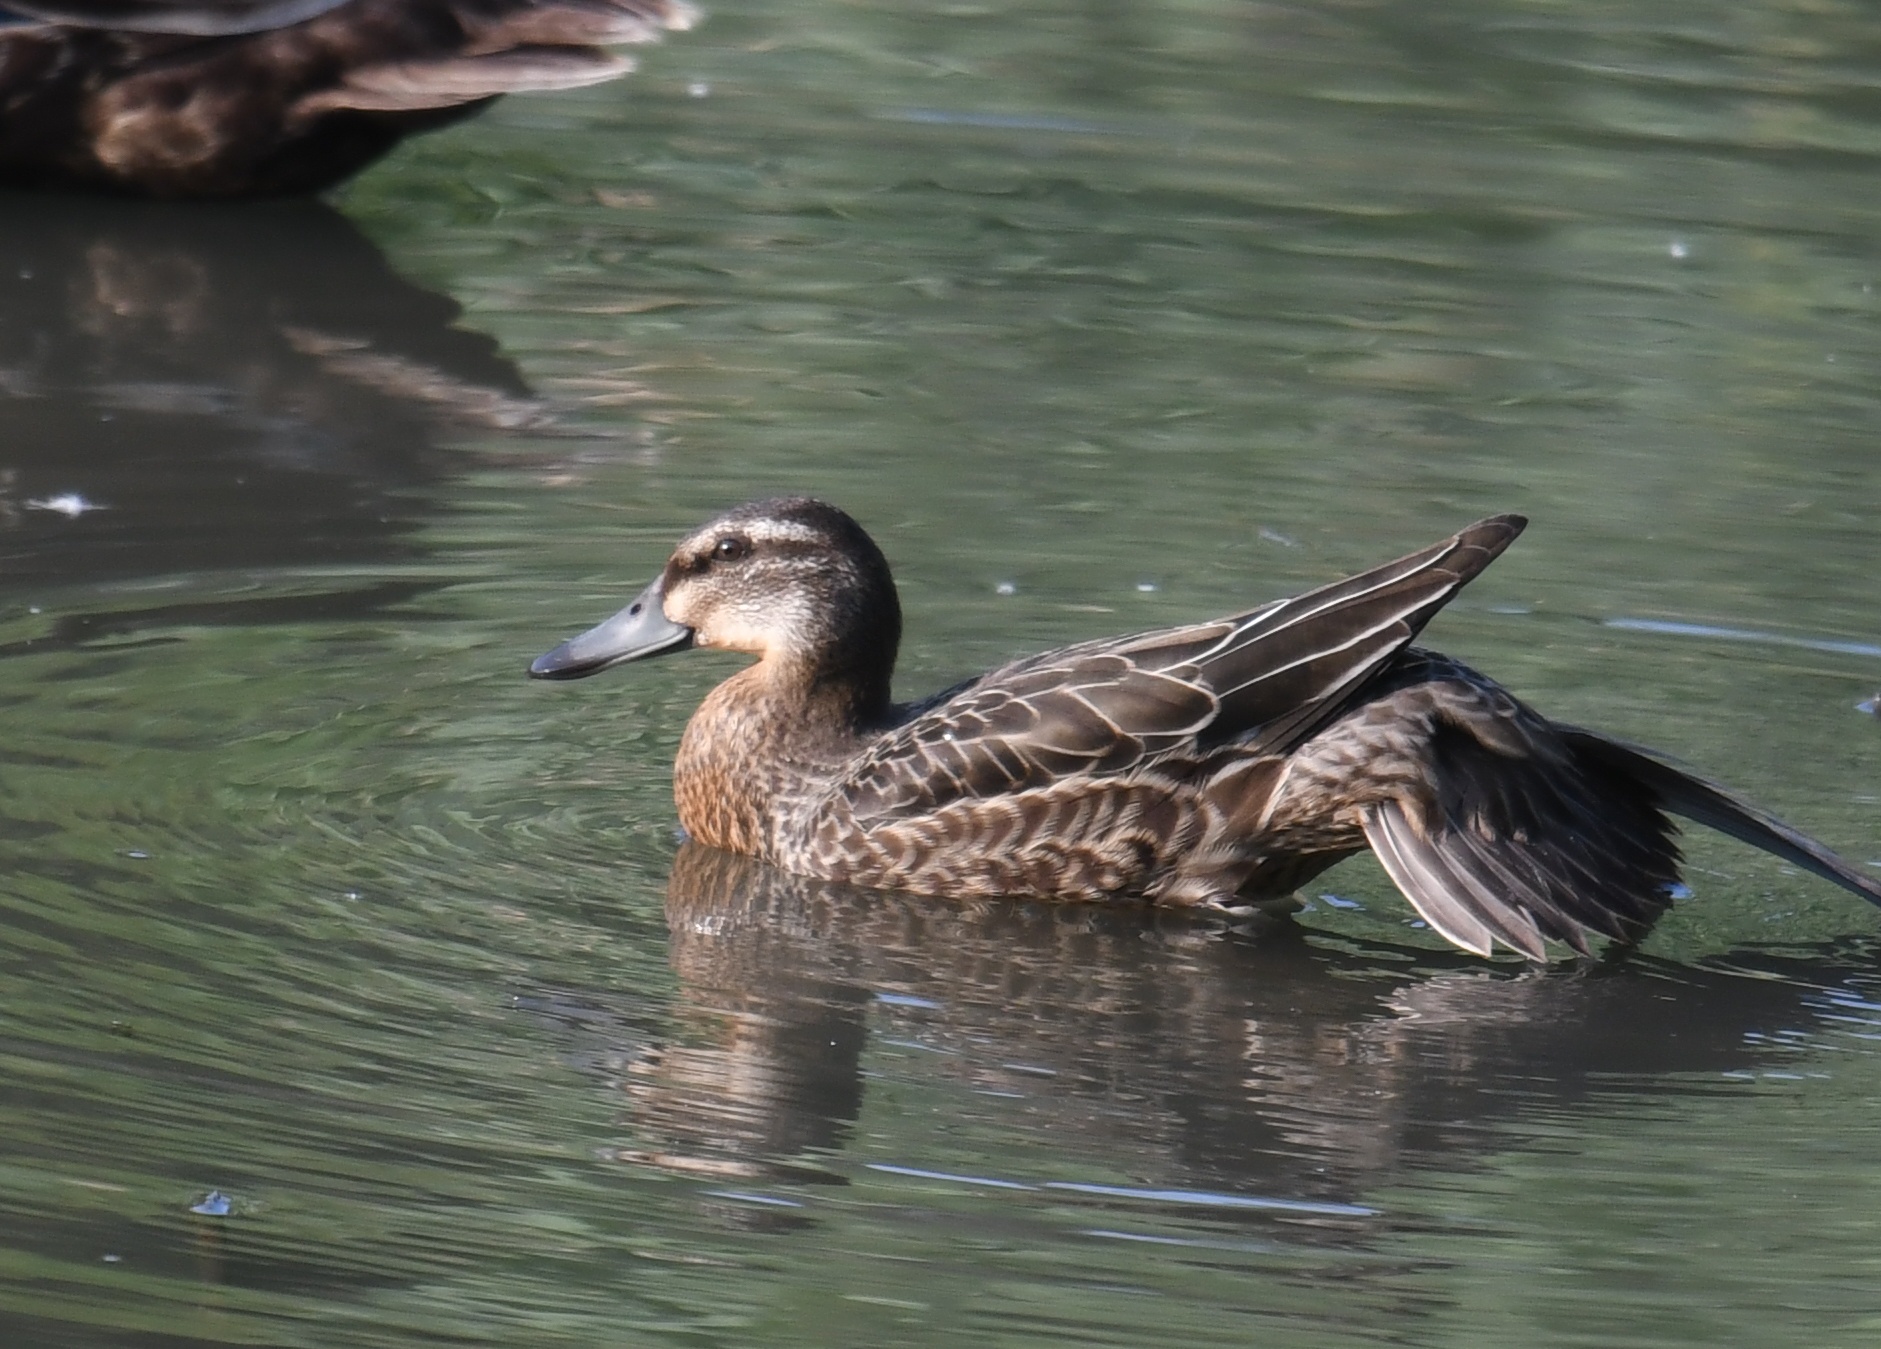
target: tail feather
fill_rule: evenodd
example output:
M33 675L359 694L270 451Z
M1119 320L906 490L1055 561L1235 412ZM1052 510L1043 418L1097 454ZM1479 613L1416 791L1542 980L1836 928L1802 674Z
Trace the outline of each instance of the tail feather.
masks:
M1580 728L1558 727L1563 738L1573 749L1635 780L1651 790L1665 809L1778 857L1881 907L1881 881L1860 871L1818 841L1720 787L1662 761L1643 750Z

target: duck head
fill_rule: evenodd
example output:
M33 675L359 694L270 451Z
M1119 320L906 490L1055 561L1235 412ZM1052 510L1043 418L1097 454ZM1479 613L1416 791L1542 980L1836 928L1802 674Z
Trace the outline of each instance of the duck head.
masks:
M900 634L900 609L887 563L878 547L851 517L831 505L809 498L776 498L743 505L698 528L677 545L659 577L614 616L533 661L528 673L539 679L580 678L626 662L696 646L751 653L770 676L807 684L849 686L864 705L885 705Z

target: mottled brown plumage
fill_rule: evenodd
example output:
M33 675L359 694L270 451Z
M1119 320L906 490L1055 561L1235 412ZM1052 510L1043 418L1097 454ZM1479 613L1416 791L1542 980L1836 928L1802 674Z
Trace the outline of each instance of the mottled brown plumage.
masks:
M1550 939L1587 952L1591 938L1638 939L1668 903L1680 860L1667 810L1722 830L1881 905L1881 885L1801 833L1715 787L1599 734L1551 723L1463 663L1409 645L1427 621L1522 531L1520 516L1491 517L1421 551L1307 594L1212 622L1094 641L1016 661L918 705L893 706L888 695L901 618L886 560L852 519L822 502L786 498L739 507L683 539L660 577L621 614L536 661L532 675L566 679L691 643L753 653L760 660L715 688L686 727L674 774L681 822L696 839L804 874L869 886L957 896L1021 895L1086 901L1134 895L1162 904L1240 912L1283 898L1315 873L1367 846L1430 925L1459 946L1487 955L1499 944L1540 961Z
M0 186L77 188L164 197L235 197L313 192L351 176L408 135L457 121L503 94L578 87L623 75L633 63L607 48L653 40L665 29L687 27L696 12L681 0L3 0L0 4Z

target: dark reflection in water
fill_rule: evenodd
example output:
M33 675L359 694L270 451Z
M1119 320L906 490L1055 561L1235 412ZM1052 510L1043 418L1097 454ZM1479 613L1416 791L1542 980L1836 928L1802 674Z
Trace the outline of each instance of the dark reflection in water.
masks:
M1289 923L1255 934L1227 934L1146 912L1014 903L953 904L852 890L786 875L748 860L688 844L674 864L666 903L679 990L670 1038L628 1054L623 1076L639 1146L622 1157L706 1177L841 1178L823 1155L849 1146L875 1055L910 1049L902 1068L961 1091L1024 1097L1028 1128L1048 1134L1054 1154L1144 1175L1150 1183L1333 1206L1367 1195L1408 1169L1453 1169L1501 1146L1487 1131L1626 1096L1737 1089L1719 1074L1756 1070L1816 1004L1872 1001L1850 990L1872 965L1857 952L1751 957L1701 970L1642 960L1541 972L1494 969L1435 952L1358 944L1344 951L1310 943ZM986 1159L986 1178L1002 1179L998 1159Z
M158 206L50 198L0 197L0 585L18 592L180 573L376 562L409 557L432 490L458 467L439 434L447 427L527 428L545 421L543 409L490 337L456 327L458 304L397 276L376 247L338 213L314 202L231 208ZM359 599L372 608L386 599L368 590Z

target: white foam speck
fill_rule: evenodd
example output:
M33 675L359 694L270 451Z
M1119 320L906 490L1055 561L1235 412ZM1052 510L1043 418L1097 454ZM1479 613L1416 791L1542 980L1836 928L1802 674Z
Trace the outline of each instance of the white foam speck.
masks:
M78 492L67 492L44 498L31 499L25 504L31 509L47 511L64 515L68 518L75 519L84 514L106 508L100 504L91 501Z

